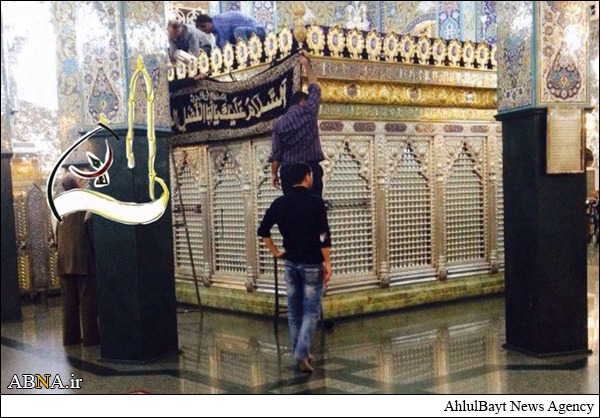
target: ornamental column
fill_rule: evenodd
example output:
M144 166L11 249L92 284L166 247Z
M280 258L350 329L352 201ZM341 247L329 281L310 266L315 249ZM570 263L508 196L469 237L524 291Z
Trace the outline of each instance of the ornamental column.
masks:
M133 122L135 138L132 145L136 163L134 169L128 169L125 140L128 124L129 80L136 68L139 56L150 76L154 99L154 123L156 134L156 152L154 167L158 177L169 180L170 125L167 71L167 48L165 2L104 1L86 2L55 2L54 9L57 38L57 64L59 75L59 128L63 150L74 142L82 131L87 131L97 123L100 114L104 114L122 141L113 142L114 162L110 170L110 185L99 191L122 201L141 203L148 202L148 139L146 87L140 77L134 89L136 101ZM164 215L156 222L146 225L125 225L97 216L93 219L99 316L101 327L101 357L108 360L127 361L146 361L178 353L178 348L171 212L169 206ZM98 135L87 143L96 156L104 155L106 147L103 135ZM81 147L76 158L85 160L85 148Z
M520 2L503 1L498 3L499 40L498 53L498 118L503 124L503 169L505 204L506 291L506 347L537 356L588 352L587 319L587 254L585 214L586 182L584 170L582 124L583 110L589 104L588 75L588 30L589 14L587 2L558 1Z

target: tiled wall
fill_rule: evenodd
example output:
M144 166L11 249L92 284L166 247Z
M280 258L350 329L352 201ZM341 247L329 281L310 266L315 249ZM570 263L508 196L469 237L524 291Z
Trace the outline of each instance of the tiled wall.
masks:
M125 1L124 6L124 17L125 37L128 49L126 53L127 65L131 75L135 70L138 57L142 57L146 69L151 77L155 96L154 107L154 119L156 127L169 127L171 123L168 106L168 86L166 66L168 62L167 51L168 44L164 30L166 26L165 17L165 2L159 1ZM141 81L137 83L136 92L135 123L146 127L146 109L145 90Z
M7 72L6 74L4 59L4 42L1 43L1 69L0 73L1 87L1 113L0 111L1 118L1 148L2 152L9 151L11 147L9 135L8 98L8 94L6 78ZM4 39L3 28L2 31L2 39Z
M267 28L272 30L276 29L276 1L254 1L252 5L252 13L255 18L264 23Z
M383 23L382 28L384 32L410 33L414 30L416 26L421 25L425 22L430 22L435 29L436 11L436 2L428 2L410 1L406 2L400 1L384 1L383 4Z
M477 40L485 39L489 44L496 44L498 40L498 28L497 1L477 1L477 19L476 23L477 31Z
M483 38L484 32L481 21L481 16L486 15L485 24L485 36L488 41L496 43L496 1L439 2L429 1L370 1L361 3L366 5L369 28L384 32L410 33L419 34L430 28L430 36L441 36L447 38L459 38L476 42ZM346 1L333 1L329 2L307 1L305 3L314 18L315 23L326 26L340 25L344 27L348 20L349 10L356 2ZM292 2L285 1L269 2L256 1L246 3L253 3L253 15L270 27L275 22L278 27L293 25ZM223 11L232 10L232 4L241 2L221 2L220 6Z
M57 125L58 110L56 92L55 56L53 50L55 42L54 28L52 24L52 4L48 2L31 2L23 4L16 2L2 2L2 13L3 111L4 117L2 123L3 148L10 144L14 152L36 152L46 160L52 159L60 148ZM41 67L45 71L38 71Z
M115 124L125 124L127 111L126 100L128 76L135 65L135 56L141 53L150 69L158 95L163 95L163 100L156 100L156 120L158 125L169 126L170 120L166 106L166 87L160 74L164 72L166 39L163 32L165 8L172 5L198 8L214 14L219 11L238 10L252 15L273 29L292 24L293 20L292 6L294 2L281 1L225 2L168 2L65 1L61 2L31 2L26 5L3 1L3 76L5 85L3 89L2 115L5 122L9 104L12 111L19 110L11 116L13 134L8 142L8 123L2 123L3 148L7 148L11 141L22 148L34 143L48 152L64 148L76 138L80 130L96 123L99 114L103 113ZM496 1L461 2L393 1L365 2L369 27L385 32L394 31L401 33L427 33L433 36L442 35L484 38L493 43L496 39ZM19 62L26 62L27 56L35 56L35 66L41 61L50 64L55 71L43 71L47 80L39 84L52 103L40 104L25 100L26 89L33 90L32 84L17 80L24 73L17 70ZM305 1L316 23L330 26L335 24L344 25L348 19L349 9L356 2L344 1L323 2ZM35 17L36 23L32 25L22 25L25 29L11 33L11 24L19 21L19 16ZM49 36L33 37L28 35L28 28L38 30L45 27L53 29ZM139 122L143 122L143 112L138 112ZM12 96L10 100L4 96L8 90ZM480 18L485 15L485 24Z
M121 39L121 27L122 11L118 1L87 1L73 3L76 26L75 42L77 50L79 67L83 78L82 88L83 98L82 121L84 125L95 125L100 114L104 113L109 120L114 123L124 123L126 116L124 98L125 89L124 76L124 43Z
M538 10L539 15L537 31L539 36L538 43L538 99L540 105L565 104L585 105L588 101L589 96L588 85L588 43L584 41L588 31L587 22L587 15L589 11L587 6L574 6L572 2L564 1L553 2L549 1L541 1Z
M96 124L100 113L104 113L113 125L125 125L127 116L127 88L129 76L135 69L137 57L142 56L145 64L152 77L156 97L155 120L158 126L168 126L170 122L167 106L167 90L165 73L167 40L164 33L165 2L91 2L57 2L54 15L57 35L57 66L60 70L58 91L61 116L66 119L61 123L67 142L76 138L74 129L78 130ZM145 124L145 105L142 90L137 90L136 123ZM80 113L72 111L80 108Z
M533 2L501 2L498 11L501 23L498 29L499 40L498 51L498 95L499 111L505 111L525 107L532 106L534 102L534 88L532 75L534 58L533 34Z
M442 1L437 4L438 34L445 39L455 39L460 37L460 33L461 19L459 1Z
M594 108L593 112L588 117L589 119L587 127L587 145L594 155L594 161L593 166L597 169L599 165L599 116L598 95L599 85L598 70L599 66L598 62L599 52L599 22L597 20L591 24L590 38L591 82L591 89L590 93L592 98L592 104Z

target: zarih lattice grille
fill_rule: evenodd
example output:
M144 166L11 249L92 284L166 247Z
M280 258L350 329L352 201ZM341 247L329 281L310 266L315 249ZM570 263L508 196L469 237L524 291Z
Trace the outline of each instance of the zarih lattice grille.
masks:
M485 253L484 206L484 191L480 176L475 172L475 165L465 148L463 149L454 164L446 185L445 213L446 221L447 245L446 249L448 262L480 261L484 259Z
M212 184L214 188L212 198L213 258L213 267L215 272L241 274L246 272L247 263L245 213L245 201L240 177L231 151L216 151L221 154L216 167Z
M504 227L504 185L502 173L502 168L500 168L500 174L498 177L497 187L496 204L497 235L497 245L500 264L504 266L504 248L505 244Z
M335 156L332 162L332 172L324 190L324 198L328 206L328 216L333 244L331 252L331 259L334 278L332 284L335 280L335 276L352 275L364 275L373 272L373 249L373 199L370 178L365 178L362 168L362 162L357 159L347 141L340 148L340 152Z
M184 153L183 158L177 158L177 167L171 170L172 187L173 229L175 258L175 265L178 277L183 278L191 278L192 270L189 249L191 247L194 265L198 273L204 262L203 257L204 253L203 238L203 209L198 184L189 161L187 151L179 151ZM184 212L190 239L190 247L187 241L184 219ZM179 183L179 188L175 185L177 179ZM181 195L180 201L179 191Z
M266 211L274 200L283 194L281 190L273 187L271 183L271 167L267 160L267 157L271 146L262 144L255 147L255 163L258 168L258 172L256 182L257 186L256 189L257 229ZM266 247L261 241L258 237L258 273L257 288L271 288L274 284L274 274L273 257ZM283 240L276 225L271 231L271 236L278 248L283 249Z
M431 191L427 180L422 173L422 166L409 144L404 144L403 152L397 157L400 159L389 181L388 200L388 240L389 262L391 271L409 268L429 267L432 263L431 240Z

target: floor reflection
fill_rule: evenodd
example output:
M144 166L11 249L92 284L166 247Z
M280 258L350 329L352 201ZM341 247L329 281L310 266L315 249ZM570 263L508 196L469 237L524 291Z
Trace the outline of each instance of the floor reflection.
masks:
M25 306L23 323L2 324L2 383L9 382L13 374L36 365L62 373L85 377L82 393L121 393L142 389L152 393L469 393L598 393L598 250L590 248L589 261L589 335L593 356L540 360L505 351L501 347L504 340L504 302L501 297L482 299L410 310L373 317L337 322L332 331L318 330L312 349L316 372L311 376L299 374L295 369L290 355L285 321L276 333L270 321L208 311L202 318L198 312L179 314L179 335L182 354L178 359L143 366L107 364L97 362L98 349L77 347L65 349L61 346L59 299L50 300L47 304ZM1 393L8 393L4 383Z
M314 391L316 386L328 392L372 393L379 392L407 393L425 391L433 386L446 385L456 376L466 377L473 373L482 373L482 368L498 364L503 353L501 346L503 339L503 299L497 298L411 311L379 317L337 323L332 332L319 330L312 348L317 373L310 377L298 375L293 367L286 338L287 330L283 323L279 331L279 345L270 323L250 324L243 318L209 314L201 321L202 331L196 329L201 324L189 317L183 318L180 335L183 351L180 368L202 370L211 377L252 388L257 392L289 393L305 390ZM475 382L473 388L462 388L471 393L483 389L502 392L504 386L498 373L487 373L482 381ZM227 328L239 332L227 333Z

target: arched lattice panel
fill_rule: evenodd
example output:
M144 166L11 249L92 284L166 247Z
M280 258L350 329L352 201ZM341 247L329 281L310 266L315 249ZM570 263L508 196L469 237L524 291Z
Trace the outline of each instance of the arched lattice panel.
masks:
M390 156L393 160L393 170L390 174L387 196L388 238L389 264L390 272L412 269L431 267L432 263L432 228L431 205L431 190L429 182L424 173L424 166L410 144L405 142L390 143ZM419 147L425 147L424 158L428 157L427 149L428 143L420 143Z
M213 272L231 275L241 275L246 272L247 262L245 212L246 205L242 188L240 169L236 157L237 150L218 148L211 151L212 177L211 181L212 191L211 199L212 203L211 207L212 211L211 216L213 252Z
M266 141L262 141L255 144L254 149L255 178L256 190L256 229L258 229L266 211L274 200L283 195L281 189L273 187L271 183L271 164L267 161L271 148L270 142ZM273 257L266 247L261 243L261 239L257 237L258 259L258 276L256 284L257 290L261 290L272 289L274 285L274 268ZM271 236L278 248L283 249L283 239L276 225L271 232Z
M447 180L445 195L446 250L447 259L449 263L481 261L485 258L485 225L484 190L481 177L477 171L475 163L465 146L461 151L456 159Z
M171 167L171 181L173 222L174 254L176 273L178 278L188 279L192 278L192 260L190 256L190 246L196 271L198 275L204 263L204 245L203 236L205 232L203 226L203 211L206 210L202 206L197 170L203 168L198 166L198 149L176 149L174 153L175 167ZM189 246L186 234L186 222L190 241ZM176 181L180 183L178 188Z
M324 191L324 198L328 206L328 215L333 245L331 253L333 278L330 287L344 284L343 275L350 280L363 278L374 274L374 214L371 165L372 158L370 137L366 138L354 138L349 141L333 141L325 143L325 152L328 159L324 164L326 169Z

